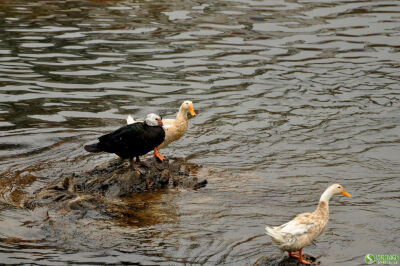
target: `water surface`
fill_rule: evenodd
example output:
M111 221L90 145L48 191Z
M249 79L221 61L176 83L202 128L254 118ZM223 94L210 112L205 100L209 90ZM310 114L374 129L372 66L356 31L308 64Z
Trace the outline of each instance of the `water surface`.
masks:
M367 253L399 254L400 239L399 184L400 160L400 71L400 5L398 1L323 1L319 0L233 1L31 1L13 0L0 3L0 222L0 259L2 263L31 263L51 265L108 263L242 265L254 263L259 257L279 252L264 233L265 225L280 225L300 212L313 211L322 192L329 184L340 183L354 196L350 199L337 196L332 199L330 222L324 234L304 251L320 258L322 265L358 265ZM192 119L186 136L163 150L163 155L185 157L209 169L198 174L210 181L206 188L195 191L181 189L156 192L133 199L130 204L142 206L136 218L121 221L84 219L55 224L51 230L43 226L47 210L40 208L25 210L22 199L64 173L87 170L114 157L108 154L87 155L81 147L99 136L123 125L128 114L139 118L154 111L173 118L182 100L193 100L198 115Z

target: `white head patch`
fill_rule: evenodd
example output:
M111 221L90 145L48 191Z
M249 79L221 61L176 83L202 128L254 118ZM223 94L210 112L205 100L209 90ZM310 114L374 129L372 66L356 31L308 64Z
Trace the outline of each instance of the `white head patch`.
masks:
M159 115L152 113L151 113L146 116L145 123L150 126L158 126L159 124L158 120L161 120L161 117Z

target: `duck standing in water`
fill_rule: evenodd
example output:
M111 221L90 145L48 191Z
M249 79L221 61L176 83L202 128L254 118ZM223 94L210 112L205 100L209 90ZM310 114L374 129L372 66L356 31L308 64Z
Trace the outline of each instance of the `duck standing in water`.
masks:
M187 129L188 125L188 120L187 111L193 116L197 115L196 114L193 105L192 101L184 101L181 105L175 119L163 119L162 121L164 126L165 132L165 138L163 142L154 149L154 156L163 162L164 156L158 153L158 149L162 149L172 142L177 140L181 138L185 133ZM127 119L127 123L130 124L137 122L129 115Z
M98 142L94 144L84 146L84 149L89 152L103 152L114 153L124 159L129 159L132 167L133 167L133 158L136 158L136 162L140 162L139 156L143 155L152 150L156 151L156 147L164 141L165 137L165 132L163 128L163 124L160 116L153 113L147 115L144 122L138 122L124 126L111 133L102 136L98 138Z
M289 256L297 258L300 263L307 264L312 264L308 261L302 259L302 249L309 244L322 233L327 225L329 218L329 201L332 196L336 194L341 194L347 197L351 197L340 184L335 184L328 187L322 195L317 208L313 213L303 213L298 215L292 220L280 226L274 227L272 228L268 226L266 228L267 234L271 236L273 242L279 248L284 251L288 251ZM292 254L298 250L300 254Z

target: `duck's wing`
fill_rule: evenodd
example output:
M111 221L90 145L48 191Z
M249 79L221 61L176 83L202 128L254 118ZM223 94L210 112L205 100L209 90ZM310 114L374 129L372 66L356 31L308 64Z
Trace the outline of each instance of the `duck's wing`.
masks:
M151 150L164 140L164 131L159 127L162 132L160 132L159 137L157 132L152 132L155 130L150 127L150 130L146 129L146 128L143 122L139 122L124 126L109 134L100 137L99 142L97 146L101 148L102 151L114 153L123 158L127 158L135 156L144 154ZM156 143L152 142L156 141Z
M143 122L137 122L132 124L123 126L111 133L104 135L99 138L99 142L109 142L114 144L118 143L122 141L127 141L128 139L132 141L139 140L142 135L143 135L145 131Z
M278 227L279 232L298 236L306 234L313 230L313 229L316 225L316 221L311 217L311 213L304 213L297 216L292 220Z

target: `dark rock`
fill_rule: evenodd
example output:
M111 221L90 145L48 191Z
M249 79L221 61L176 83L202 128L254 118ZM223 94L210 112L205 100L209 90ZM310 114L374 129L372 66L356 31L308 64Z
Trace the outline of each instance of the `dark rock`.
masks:
M300 263L297 258L293 258L283 254L275 254L268 256L264 256L258 259L254 264L254 266L302 266L307 264ZM303 254L303 259L311 262L312 264L310 265L319 265L320 263L316 258L311 256L307 254Z
M82 216L94 213L87 210L93 210L97 213L109 216L115 216L119 217L124 216L128 213L129 206L124 205L119 199L126 197L132 197L132 194L153 191L168 187L181 187L197 189L203 187L207 184L207 180L199 180L195 175L201 166L188 162L182 158L176 158L170 161L167 159L161 163L152 160L144 161L143 164L137 165L133 168L125 161L114 159L87 172L81 173L73 173L56 179L40 190L36 192L31 201L26 203L33 204L36 206L46 206L50 209L59 210L66 212L78 213Z

